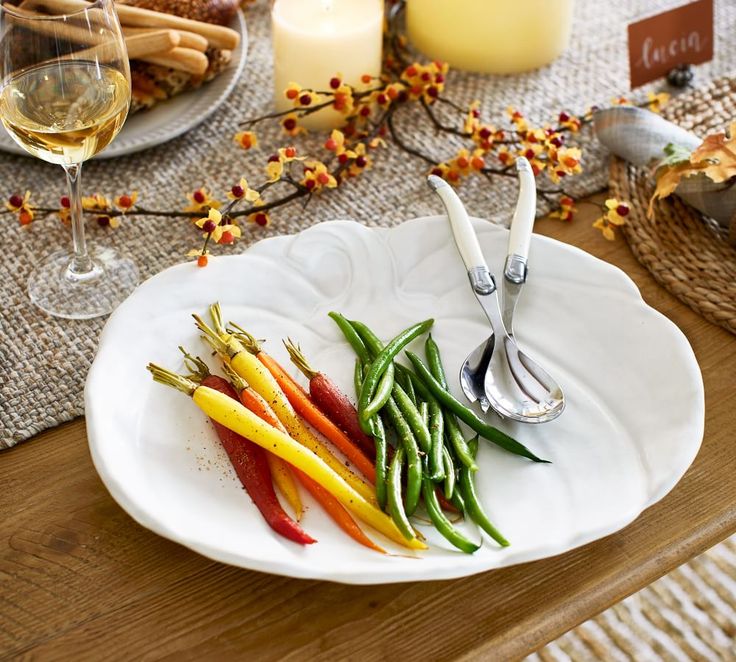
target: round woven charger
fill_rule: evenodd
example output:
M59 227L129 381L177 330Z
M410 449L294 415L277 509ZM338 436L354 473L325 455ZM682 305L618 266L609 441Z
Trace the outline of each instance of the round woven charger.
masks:
M645 266L659 283L681 301L710 321L736 334L736 248L729 243L729 232L687 205L674 195L655 204L653 217L648 219L646 211L655 186L650 169L635 167L615 157L611 163L609 184L612 196L631 202L631 212L622 231L638 261ZM702 136L715 130L723 130L736 116L736 80L720 79L703 89L691 92L676 99L667 110L668 119ZM736 230L736 218L732 223L732 238Z

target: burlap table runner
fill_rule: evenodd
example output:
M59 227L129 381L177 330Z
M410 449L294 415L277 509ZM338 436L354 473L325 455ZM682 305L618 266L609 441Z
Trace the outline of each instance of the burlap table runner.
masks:
M55 220L42 221L23 231L12 217L4 216L4 256L0 264L0 281L3 287L0 323L0 448L7 447L83 413L83 385L104 320L85 321L54 320L34 308L27 299L26 283L34 261L69 241L67 231ZM257 182L267 152L244 153L231 140L239 119L266 113L272 101L268 3L261 0L247 12L251 48L245 74L227 103L199 128L165 145L128 157L85 165L85 191L111 195L137 189L146 207L180 209L184 194L203 184L220 193L244 175ZM578 0L572 44L566 55L545 69L522 76L506 77L451 73L448 91L459 102L480 98L492 116L500 119L509 103L522 109L534 121L552 120L562 108L577 112L594 103L603 104L629 87L626 53L626 24L636 18L679 4L679 0ZM425 165L392 148L379 158L373 172L348 184L343 190L313 201L304 212L299 205L276 212L274 224L266 230L248 227L245 239L231 250L242 251L253 241L269 235L295 232L319 221L348 217L370 225L390 226L412 217L438 212L436 200L428 194L424 182ZM135 256L144 279L179 261L196 242L187 220L145 218L127 221L113 233L90 224L91 240L101 239ZM0 196L31 189L43 202L54 204L63 192L62 170L30 158L0 155ZM736 59L736 2L716 2L716 61L697 69L697 83L728 72ZM472 213L505 223L515 196L513 181L490 185L479 178L464 185L462 195ZM585 174L568 184L577 195L589 194L606 186L605 153L592 144L586 149ZM428 126L405 126L405 135L439 157L451 155L453 147L435 136ZM263 144L278 140L275 130L261 135Z

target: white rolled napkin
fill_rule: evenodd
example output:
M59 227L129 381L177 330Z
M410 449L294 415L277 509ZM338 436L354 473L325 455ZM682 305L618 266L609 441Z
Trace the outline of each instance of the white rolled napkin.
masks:
M670 144L679 145L690 152L703 142L702 138L666 120L656 113L640 108L629 106L618 106L595 111L593 117L596 137L614 154L637 166L654 165L666 158L665 148ZM682 179L674 193L698 211L716 220L721 226L728 228L736 217L736 188L731 181L716 184L703 173Z

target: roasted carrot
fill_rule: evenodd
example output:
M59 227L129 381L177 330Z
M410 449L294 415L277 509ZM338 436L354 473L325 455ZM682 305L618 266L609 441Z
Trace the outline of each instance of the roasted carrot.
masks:
M349 535L359 543L373 550L385 553L383 549L371 541L360 528L355 521L337 499L315 481L298 469L294 469L295 474L302 484L320 504L329 516ZM246 385L246 388L241 391L241 402L249 409L267 423L284 433L288 434L285 428L266 401Z
M310 544L317 542L288 516L279 503L275 493L271 479L271 472L266 457L266 453L262 448L224 426L215 420L211 419L220 440L243 486L271 528L283 536L300 544ZM238 402L236 392L224 378L210 375L203 380L201 385L218 391Z
M296 411L301 416L334 445L371 483L375 483L375 468L373 464L359 448L328 418L322 413L287 372L282 368L276 360L264 351L260 351L255 355L274 377Z
M280 458L271 453L267 453L267 458L274 482L289 504L294 510L297 521L301 519L303 511L303 505L295 483L290 465ZM256 409L262 402L262 406L268 407L267 403L255 393L243 379L225 363L223 368L240 399L241 403L255 413L260 415Z
M214 304L209 308L214 328L209 327L198 315L193 315L198 328L202 331L204 338L223 359L229 362L234 371L246 380L252 388L270 404L279 419L283 423L292 439L308 449L318 457L369 503L376 505L375 490L333 454L321 440L317 438L297 414L273 376L255 356L243 346L239 340L225 330L222 324L219 304Z
M298 346L289 339L284 343L292 361L309 381L309 395L312 401L326 417L332 421L341 431L373 461L376 454L374 441L370 436L366 435L360 427L357 410L350 400L329 377L313 368L308 362Z
M266 456L273 481L293 510L297 521L301 519L303 508L299 493L287 462L267 451ZM200 357L191 355L183 347L178 346L184 357L185 366L190 370L189 377L200 383L210 375L209 367ZM225 363L224 368L237 394L241 393L238 383L246 384Z

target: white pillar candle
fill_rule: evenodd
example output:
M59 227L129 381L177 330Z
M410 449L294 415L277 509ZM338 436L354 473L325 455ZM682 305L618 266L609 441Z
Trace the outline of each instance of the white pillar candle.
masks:
M284 92L290 82L295 82L305 88L328 91L330 79L339 74L344 82L356 86L363 75L377 76L381 73L384 0L275 0L272 9L275 99L278 111L293 107L293 102L285 98ZM331 109L325 109L307 117L299 123L309 128L324 129L339 126L343 120L343 115Z
M531 70L549 63L562 53L568 45L571 32L573 0L407 0L407 33L412 44L430 58L446 62L452 67L478 72L506 74Z

